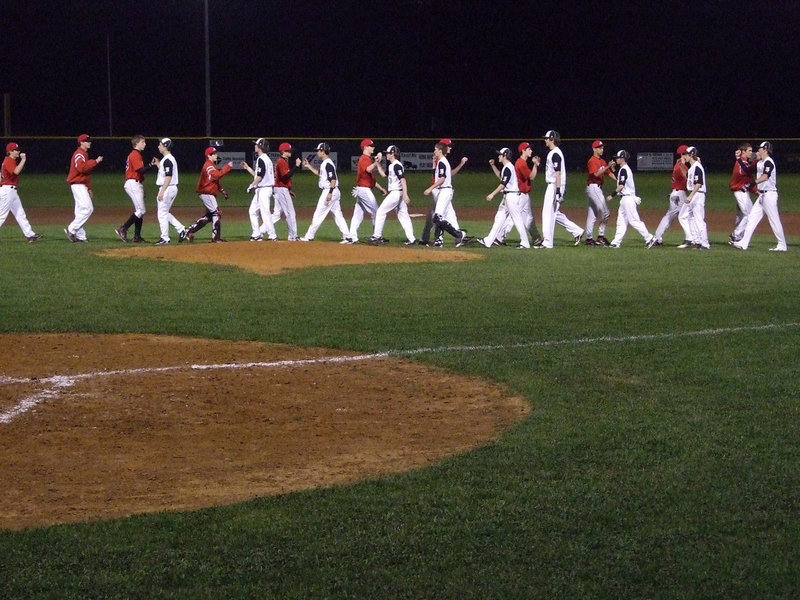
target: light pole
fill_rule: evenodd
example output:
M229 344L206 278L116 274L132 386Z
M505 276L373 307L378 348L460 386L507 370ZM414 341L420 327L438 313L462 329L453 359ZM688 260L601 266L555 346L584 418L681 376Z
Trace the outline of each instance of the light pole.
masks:
M210 52L209 29L209 15L208 0L204 0L205 34L205 84L206 106L206 136L211 138L211 93L210 70Z

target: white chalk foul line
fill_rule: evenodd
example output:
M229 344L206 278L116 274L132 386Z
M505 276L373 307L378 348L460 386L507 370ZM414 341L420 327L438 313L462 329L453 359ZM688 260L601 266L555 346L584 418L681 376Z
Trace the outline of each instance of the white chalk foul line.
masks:
M512 344L478 345L433 347L362 354L289 360L239 363L197 364L112 370L69 375L60 375L43 378L17 378L0 376L0 385L39 383L48 387L23 399L8 411L0 413L0 424L9 423L42 402L56 397L65 389L82 380L121 375L149 374L183 370L226 370L264 368L284 368L309 365L347 363L398 357L454 352L490 351L605 343L619 343L710 336L800 327L800 322L706 329L690 331L620 336L606 336L524 342Z

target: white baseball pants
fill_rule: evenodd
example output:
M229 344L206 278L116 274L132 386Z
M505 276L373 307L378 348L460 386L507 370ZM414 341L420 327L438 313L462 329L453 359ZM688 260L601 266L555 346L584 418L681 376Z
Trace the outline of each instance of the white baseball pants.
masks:
M172 225L178 233L182 232L185 228L181 222L171 214L171 208L177 195L177 185L170 185L165 188L162 200L157 201L157 216L160 228L160 237L162 240L169 241L169 226Z
M17 191L14 187L8 185L0 186L0 227L4 224L10 211L13 214L17 222L25 237L30 237L35 235L28 220Z
M297 239L298 235L296 217L296 213L290 193L289 189L285 187L274 187L274 210L272 216L273 224L278 222L282 212L286 217L288 232L288 240L293 241Z
M146 208L144 198L144 187L142 183L132 179L126 179L124 185L124 189L128 196L130 197L134 207L134 215L140 219L146 213Z
M777 249L787 251L787 244L778 209L778 195L777 191L770 191L761 193L753 206L748 218L748 222L743 235L742 240L738 243L743 249L747 249L751 240L752 236L763 217L766 213L772 231L776 238L777 242Z
M75 204L74 213L74 219L67 227L68 232L76 236L78 240L86 241L87 237L86 233L83 227L93 212L93 204L89 188L84 184L71 184L70 188L72 192Z
M398 219L409 242L413 242L415 238L413 230L413 226L408 212L407 205L402 198L402 192L398 190L394 190L388 194L379 207L375 216L375 226L373 236L377 238L381 237L387 216L392 210L396 210Z
M365 214L371 215L372 219L373 228L376 228L376 218L379 207L378 203L371 188L364 186L359 186L355 188L355 204L353 214L350 225L349 236L351 240L358 241L358 229L362 223Z
M641 199L632 195L621 196L616 228L615 236L611 243L613 245L621 245L623 239L627 231L628 226L632 227L643 237L645 241L649 241L652 237L645 225L639 216L637 207Z
M484 244L490 248L494 242L499 236L504 234L506 222L510 219L520 236L520 246L524 248L530 248L530 243L524 218L522 214L522 206L523 202L519 193L506 193L503 200L499 205L492 228L489 233L484 239Z
M316 233L329 212L333 212L334 220L341 233L344 238L349 236L348 226L341 209L340 204L340 200L341 194L338 188L334 189L331 200L327 200L329 189L324 187L321 192L316 209L312 218L312 222L305 236L304 237L309 240L314 239Z
M271 217L270 202L273 192L273 186L256 187L249 209L249 215L252 232L252 237L257 237L266 233L270 239L276 239L277 237L272 218ZM259 215L261 218L261 224L259 227Z
M749 215L753 207L753 203L747 190L740 190L732 192L737 202L737 214L732 234L732 238L736 241L741 240L744 234L745 229L747 225Z
M598 237L605 236L606 225L610 215L610 211L608 207L607 202L600 185L593 183L586 186L586 194L588 202L587 220L585 230L588 238L592 238L595 224L599 218L598 231Z

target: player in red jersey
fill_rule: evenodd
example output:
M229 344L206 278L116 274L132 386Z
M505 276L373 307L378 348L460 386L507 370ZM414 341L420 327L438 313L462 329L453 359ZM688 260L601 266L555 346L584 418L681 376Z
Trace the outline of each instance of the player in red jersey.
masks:
M18 144L14 142L9 142L6 147L6 156L0 169L0 227L6 220L10 211L13 215L28 242L34 242L44 236L33 231L28 220L17 191L19 176L25 166L27 159L26 153L21 152Z
M753 207L753 203L750 196L750 191L757 191L754 179L757 162L751 159L753 151L751 143L741 143L735 153L735 160L729 186L737 202L737 213L733 231L730 235L729 244L732 245L742 239L747 223L749 214Z
M134 243L146 242L141 236L143 216L146 212L144 197L144 176L149 166L158 165L158 160L154 157L149 165L145 165L142 153L146 145L146 138L141 135L135 135L131 140L132 149L127 158L126 165L124 189L132 201L134 209L127 221L114 231L123 242L128 242L127 233L130 226L134 225Z
M206 160L203 166L196 188L198 194L206 209L206 213L192 225L180 234L179 242L188 239L191 243L194 238L194 234L210 222L212 223L212 234L211 241L215 243L224 241L221 236L221 211L218 206L216 195L221 192L227 197L220 183L220 179L232 170L232 162L229 162L220 169L217 169L218 153L217 149L209 146L205 151Z
M272 217L274 223L278 223L282 212L286 217L288 232L288 241L297 241L298 237L296 214L293 204L292 182L291 178L297 169L301 166L302 162L299 157L295 159L294 165L290 167L290 161L292 154L292 147L289 143L285 142L279 145L280 156L276 161L274 169L275 173L275 186L274 191L275 205Z
M671 180L671 191L669 197L669 208L660 222L655 232L654 246L663 246L663 235L680 213L681 207L686 206L686 189L688 168L687 164L688 160L688 156L686 153L688 146L684 145L680 145L676 151L678 157L673 168ZM678 247L690 247L692 235L690 230L684 227L684 244ZM684 224L679 221L682 227Z
M362 222L365 213L371 215L374 230L377 213L379 206L372 190L377 187L385 197L388 191L376 182L375 171L383 157L380 152L373 158L375 147L374 142L370 139L364 139L361 143L362 154L359 159L357 167L356 187L352 190L352 195L356 200L350 226L349 235L342 243L358 243L358 229Z
M91 137L87 134L81 134L77 139L79 145L72 156L67 181L70 185L75 204L74 213L75 219L63 230L71 242L88 242L86 233L83 227L93 212L93 208L91 184L91 173L103 160L103 156L99 156L95 159L88 159L88 152L92 144Z
M587 170L588 174L586 192L588 206L585 245L594 245L608 246L610 243L605 236L606 225L610 216L610 211L601 187L606 176L616 181L616 177L613 172L614 160L610 165L603 159L604 145L602 141L596 139L592 144L592 155L587 162ZM596 242L593 237L594 226L599 218L599 223L597 228L598 236Z

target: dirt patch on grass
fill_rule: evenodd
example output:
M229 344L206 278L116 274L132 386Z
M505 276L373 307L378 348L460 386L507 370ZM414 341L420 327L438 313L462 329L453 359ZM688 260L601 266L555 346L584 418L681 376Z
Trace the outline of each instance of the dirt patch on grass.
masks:
M13 334L0 336L3 353L0 381L0 476L0 529L104 519L165 510L189 510L315 487L348 483L424 466L489 442L529 412L527 402L495 384L394 357L370 356L280 345L144 335Z

